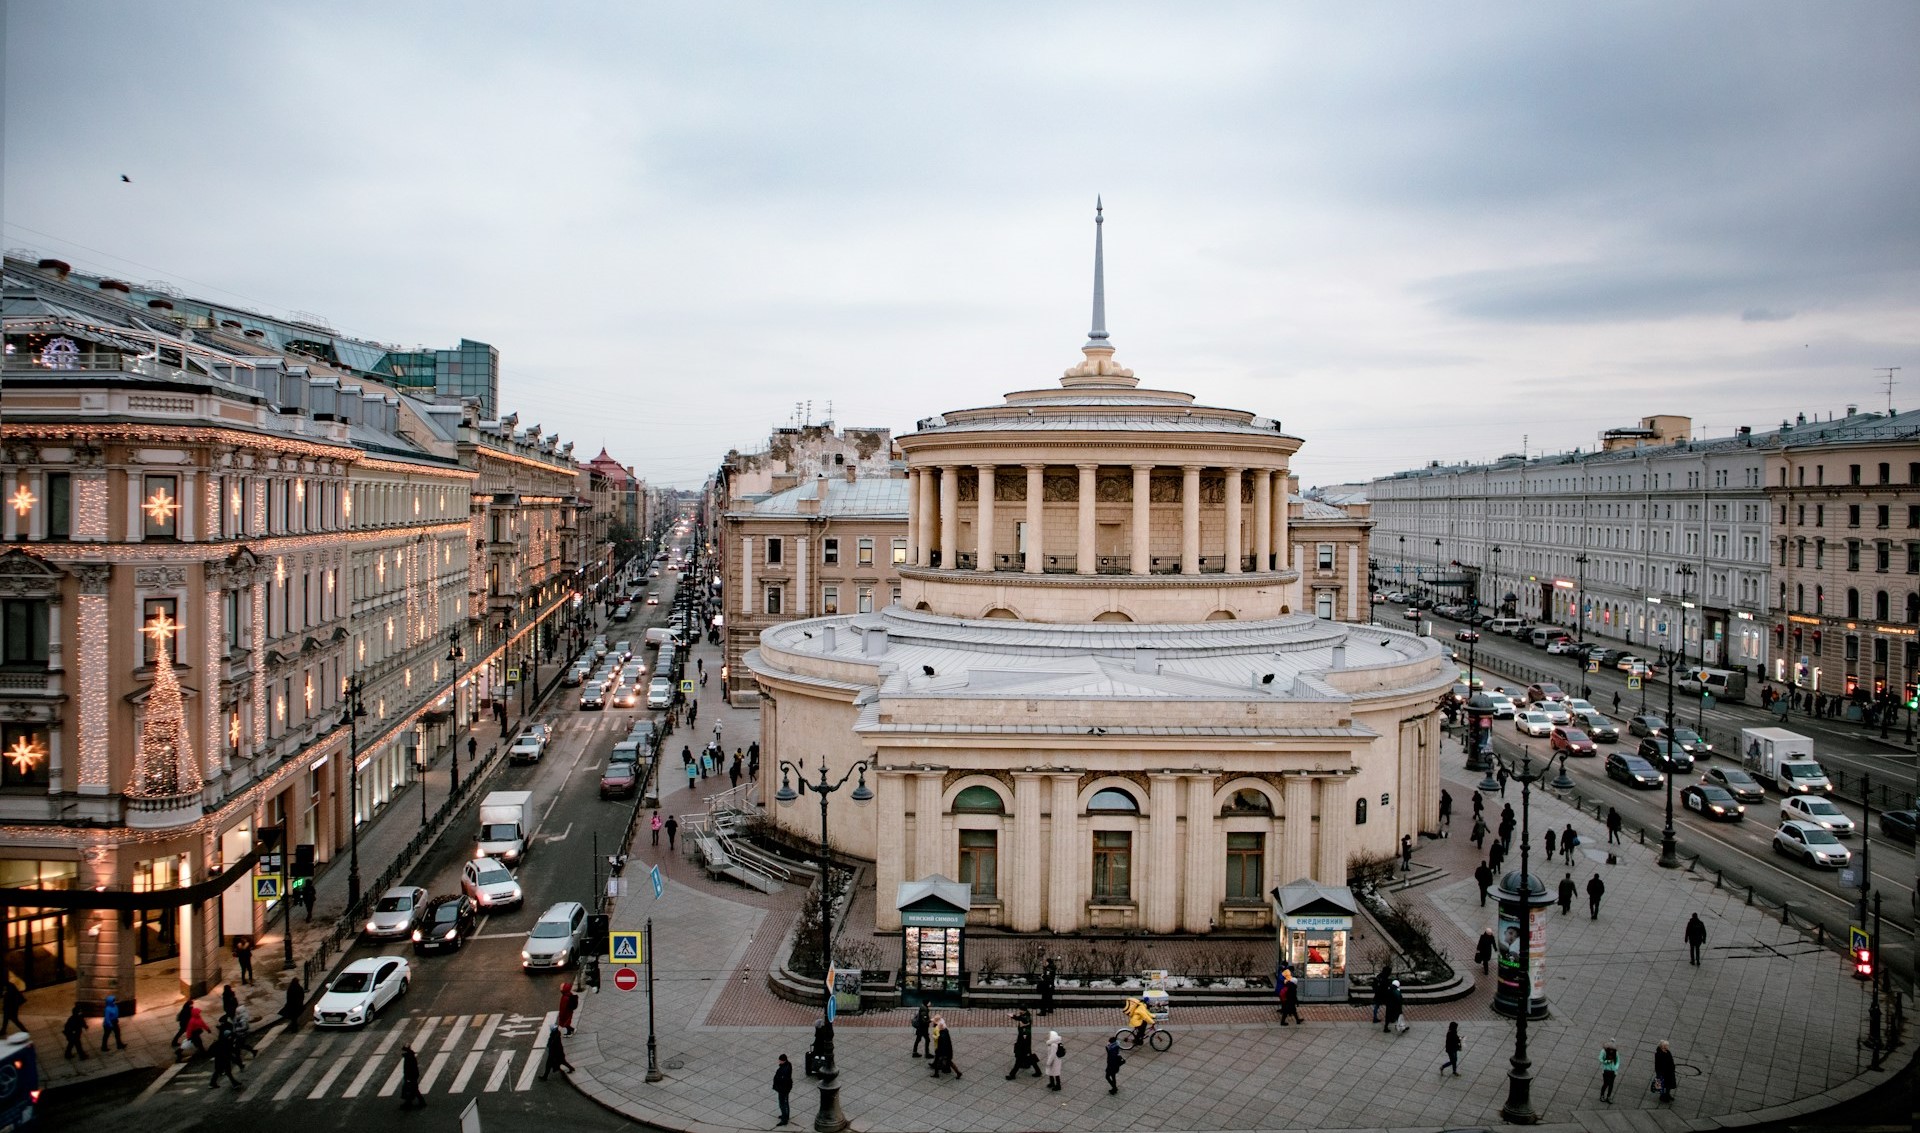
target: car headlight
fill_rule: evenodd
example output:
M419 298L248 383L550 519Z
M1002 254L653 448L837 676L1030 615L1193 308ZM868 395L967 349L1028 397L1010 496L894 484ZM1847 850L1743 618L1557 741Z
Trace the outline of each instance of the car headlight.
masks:
M367 932L371 933L379 930L376 922L370 919L365 926Z
M443 939L448 940L454 940L457 934L457 928L451 928L443 934Z
M411 939L417 943L423 939L422 933L419 929L415 929L411 935Z
M531 957L528 951L523 949L520 953L520 957L523 963L530 961Z
M1711 807L1712 812L1716 814L1722 814L1726 813L1724 807L1718 804L1713 804Z

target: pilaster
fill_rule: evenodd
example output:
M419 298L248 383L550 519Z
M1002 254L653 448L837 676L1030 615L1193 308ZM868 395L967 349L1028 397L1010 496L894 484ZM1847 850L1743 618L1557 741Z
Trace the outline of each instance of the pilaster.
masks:
M1011 845L1012 859L1006 903L1008 927L1015 932L1033 932L1043 927L1042 898L1045 870L1041 839L1041 814L1043 807L1043 776L1030 772L1014 772L1015 793Z
M1141 922L1148 932L1171 933L1178 927L1180 877L1178 847L1179 774L1155 773L1150 777L1149 810L1147 818L1148 866Z
M1318 778L1317 782L1318 808L1321 835L1314 879L1324 885L1341 886L1346 884L1348 863L1347 834L1351 822L1350 775L1342 774Z
M908 801L907 774L894 770L879 770L875 775L877 838L875 859L876 871L876 928L882 932L900 929L900 917L894 903L899 887L906 879L904 867L907 851L905 826Z
M1051 775L1052 787L1046 927L1058 932L1074 931L1081 923L1081 845L1077 809L1078 775L1069 773Z
M945 874L940 796L944 773L940 771L915 771L915 823L913 869L912 881L935 874Z
M1285 884L1302 877L1314 876L1313 847L1313 810L1315 801L1313 779L1305 773L1290 773L1283 779L1284 810L1279 874L1275 884Z
M1212 928L1214 905L1218 899L1214 878L1217 864L1223 860L1217 832L1218 816L1213 803L1213 776L1203 773L1184 775L1186 823L1185 876L1181 904L1180 929L1194 933L1206 932Z

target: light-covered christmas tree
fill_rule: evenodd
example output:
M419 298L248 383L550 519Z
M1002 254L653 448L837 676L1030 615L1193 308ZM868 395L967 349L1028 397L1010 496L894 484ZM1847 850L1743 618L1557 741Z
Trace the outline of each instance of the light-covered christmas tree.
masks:
M191 752L185 724L183 698L168 652L168 639L179 627L163 612L144 628L155 640L154 680L147 699L133 781L129 793L137 797L157 798L168 797L199 790L204 785Z

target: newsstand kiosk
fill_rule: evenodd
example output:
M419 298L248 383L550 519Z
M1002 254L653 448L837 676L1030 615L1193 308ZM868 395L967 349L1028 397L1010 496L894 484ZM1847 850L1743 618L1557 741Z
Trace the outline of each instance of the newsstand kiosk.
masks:
M964 999L964 928L971 903L971 886L936 875L899 885L896 902L902 925L901 997L904 1005L958 1006Z
M1346 1002L1348 998L1347 953L1357 909L1349 890L1320 885L1305 877L1271 891L1280 915L1280 962L1290 965L1299 983L1300 1002Z

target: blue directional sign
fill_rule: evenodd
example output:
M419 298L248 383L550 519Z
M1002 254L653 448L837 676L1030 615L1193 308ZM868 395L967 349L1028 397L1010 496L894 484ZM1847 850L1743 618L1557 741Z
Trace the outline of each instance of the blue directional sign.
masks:
M615 963L643 963L642 933L638 931L614 931L609 933L609 960Z
M663 874L657 864L650 869L650 878L654 895L657 900L662 896L664 888Z

